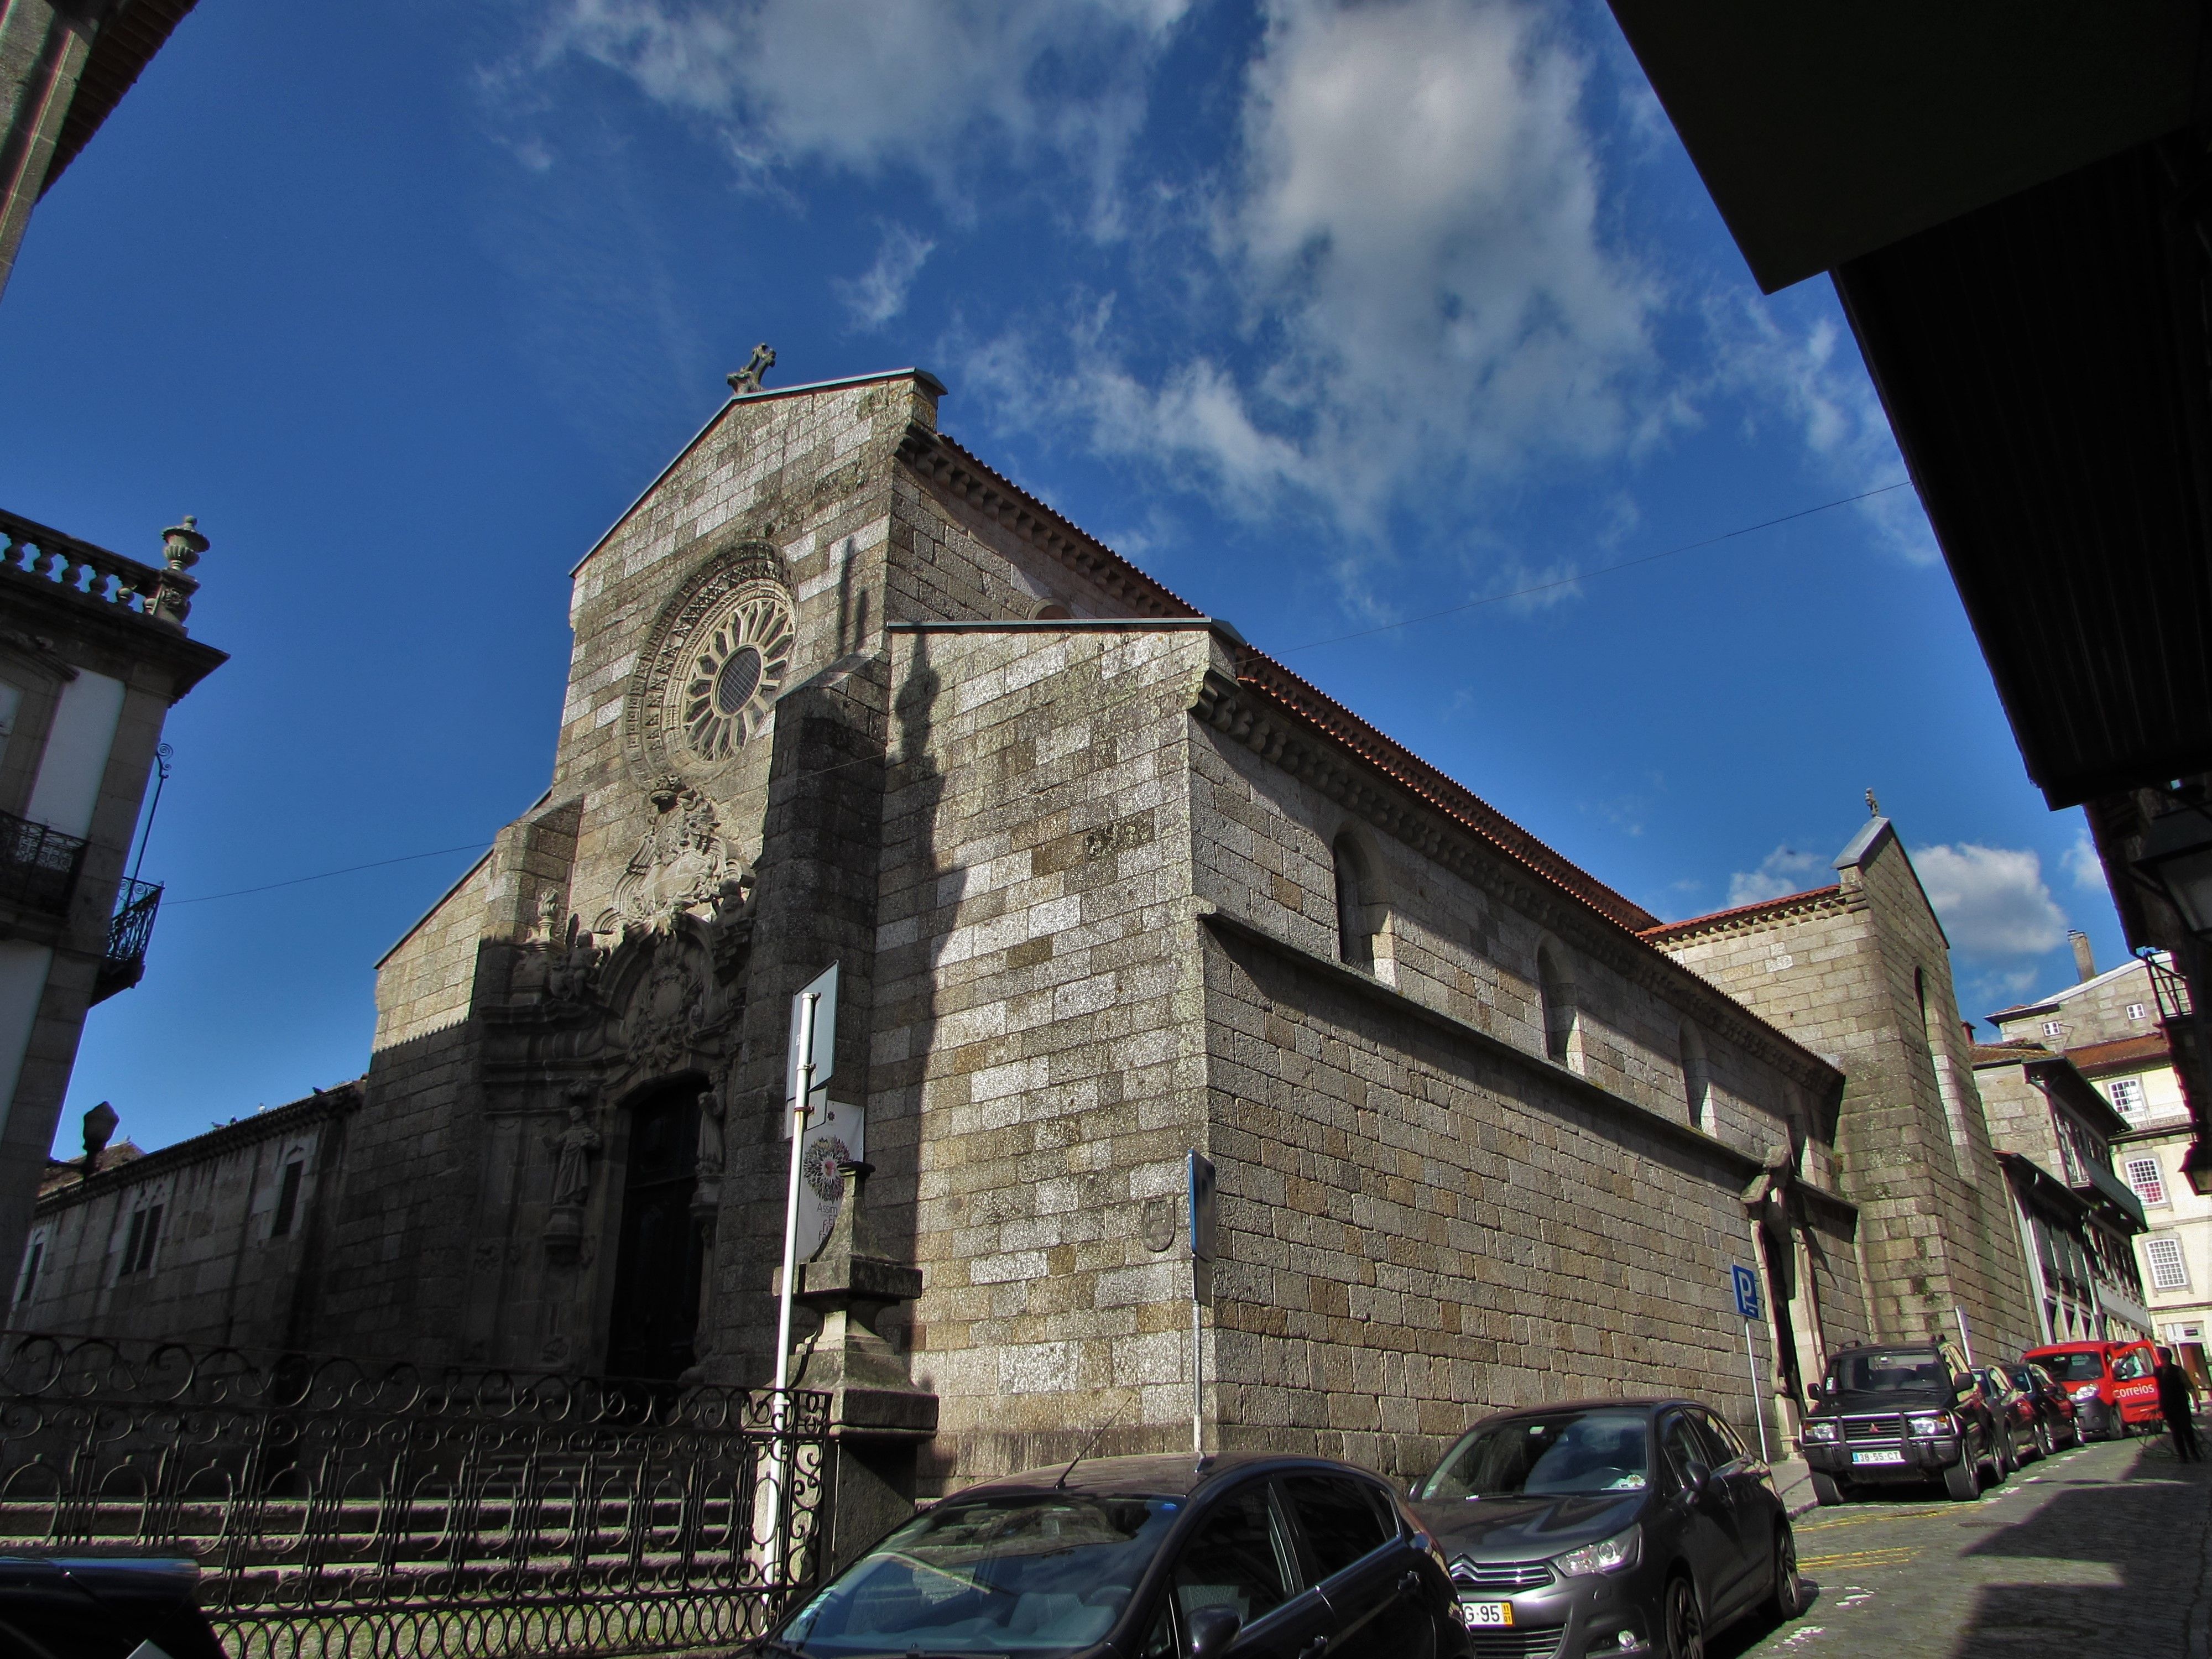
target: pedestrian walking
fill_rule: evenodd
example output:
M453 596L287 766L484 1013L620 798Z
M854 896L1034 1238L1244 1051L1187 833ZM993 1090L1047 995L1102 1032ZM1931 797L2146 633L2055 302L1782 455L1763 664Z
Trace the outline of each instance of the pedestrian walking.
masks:
M2174 1362L2171 1350L2160 1346L2154 1374L2160 1406L2175 1446L2180 1462L2202 1461L2194 1421L2197 1387L2192 1376L2181 1366Z

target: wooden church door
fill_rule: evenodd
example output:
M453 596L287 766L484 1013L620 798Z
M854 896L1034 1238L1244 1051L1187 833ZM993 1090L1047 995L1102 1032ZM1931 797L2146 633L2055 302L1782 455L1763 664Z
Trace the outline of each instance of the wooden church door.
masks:
M698 1130L696 1083L684 1083L654 1094L632 1109L606 1374L669 1381L691 1364L704 1250L702 1226L692 1214Z

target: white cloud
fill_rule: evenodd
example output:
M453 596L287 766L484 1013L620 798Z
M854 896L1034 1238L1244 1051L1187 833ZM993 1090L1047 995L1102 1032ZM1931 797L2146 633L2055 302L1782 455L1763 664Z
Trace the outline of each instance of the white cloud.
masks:
M858 326L870 330L880 327L904 311L911 284L936 245L901 224L887 226L874 264L857 279L833 281L832 287L852 313Z
M2042 881L2039 856L2033 852L1962 843L1956 846L1935 845L1913 854L1913 864L1954 949L1966 957L1984 959L2039 956L2064 944L2068 922Z
M1856 504L1857 509L1893 550L1915 564L1931 564L1941 556L1880 402L1849 337L1830 316L1816 316L1800 333L1785 325L1780 301L1753 298L1735 307L1708 314L1720 383L1751 395L1753 410L1772 410L1796 427L1812 458L1844 492L1884 491Z
M2107 876L2089 833L2085 830L2077 833L2077 838L2062 856L2062 864L2076 887L2083 890L2101 895L2110 891Z
M566 58L586 58L625 76L655 102L710 123L740 168L765 185L781 167L814 161L867 175L905 167L931 179L956 206L955 172L981 142L1050 148L1092 178L1096 221L1113 220L1112 182L1144 112L1143 64L1179 23L1191 0L563 0L540 36L533 66L542 70Z
M1254 362L1234 368L1226 353L1199 354L1160 372L1132 371L1088 313L1068 333L1075 367L1055 376L1026 338L1002 339L994 389L1024 425L1055 410L1083 418L1095 449L1148 459L1249 515L1276 514L1293 501L1322 507L1348 526L1371 531L1392 505L1447 500L1452 481L1508 472L1533 455L1619 453L1665 423L1649 325L1662 300L1656 283L1601 234L1600 167L1579 115L1585 64L1533 7L1514 0L1413 0L1349 7L1331 0L1271 0L1267 35L1245 80L1241 161L1214 203L1205 276L1226 290Z
M1729 908L1753 904L1816 887L1825 861L1817 854L1798 852L1786 847L1778 847L1753 871L1733 872L1729 879L1728 903Z

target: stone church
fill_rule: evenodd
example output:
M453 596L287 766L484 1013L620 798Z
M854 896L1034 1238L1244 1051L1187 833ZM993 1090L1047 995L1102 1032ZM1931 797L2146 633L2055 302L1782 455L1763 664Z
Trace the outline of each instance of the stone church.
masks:
M549 789L380 963L374 1053L358 1087L300 1107L297 1155L253 1136L256 1175L229 1182L240 1255L262 1249L288 1167L287 1283L227 1304L227 1340L434 1364L760 1384L771 1376L787 1158L787 1054L792 994L834 963L841 975L834 1070L805 1145L814 1259L801 1267L800 1382L830 1389L852 1456L902 1497L1075 1453L1188 1445L1195 1358L1207 1445L1301 1447L1410 1472L1485 1408L1560 1395L1681 1389L1788 1432L1773 1394L1869 1330L1869 1274L1911 1274L1901 1224L1870 1258L1838 1143L1852 1046L1715 975L1689 941L1139 571L937 430L939 382L908 370L733 397L573 571L574 647ZM155 1218L138 1227L135 1285L89 1243L17 1293L16 1325L142 1327L215 1340L162 1273L217 1272L224 1255ZM70 1206L109 1205L103 1238L191 1172L183 1146L55 1190L41 1209L50 1240ZM1219 1171L1218 1255L1194 1262L1183 1227L1184 1158L1195 1149ZM1738 1262L1765 1277L1756 1401L1729 1281ZM1949 1290L1911 1302L1886 1291L1886 1336L1945 1315Z

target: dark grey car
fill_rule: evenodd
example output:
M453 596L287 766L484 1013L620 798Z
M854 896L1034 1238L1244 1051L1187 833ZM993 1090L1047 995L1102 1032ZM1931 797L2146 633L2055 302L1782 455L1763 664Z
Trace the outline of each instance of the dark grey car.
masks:
M758 1649L770 1659L1472 1659L1444 1563L1389 1486L1373 1474L1322 1459L1234 1453L1206 1457L1156 1455L1089 1460L995 1480L954 1494L894 1531L786 1619Z
M1701 1659L1707 1634L1762 1608L1778 1618L1794 1616L1803 1605L1791 1526L1765 1470L1723 1419L1692 1401L1656 1399L1586 1401L1525 1409L1488 1418L1471 1430L1413 1491L1413 1510L1446 1554L1477 1659L1585 1659L1600 1654Z

